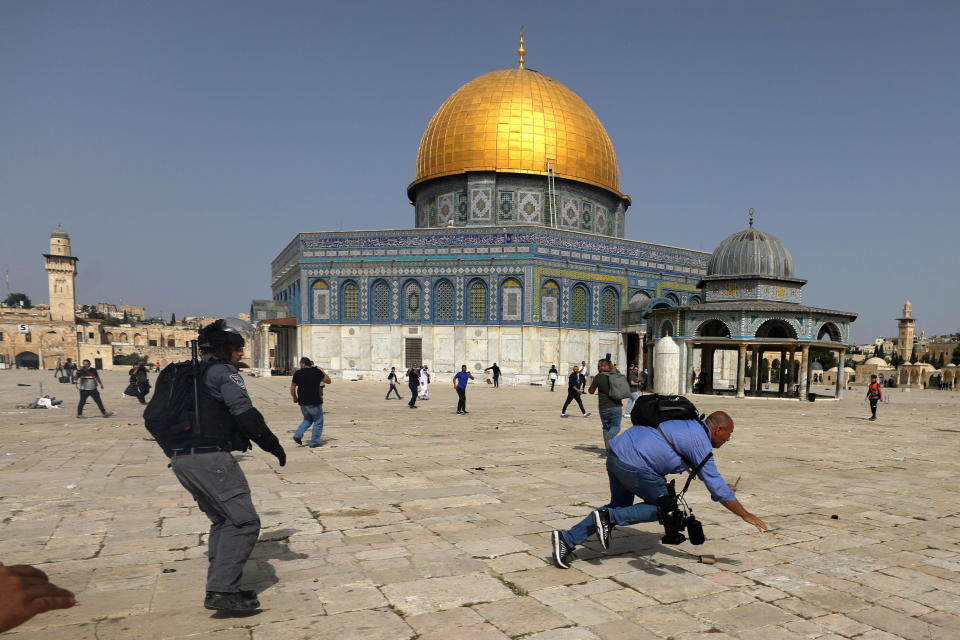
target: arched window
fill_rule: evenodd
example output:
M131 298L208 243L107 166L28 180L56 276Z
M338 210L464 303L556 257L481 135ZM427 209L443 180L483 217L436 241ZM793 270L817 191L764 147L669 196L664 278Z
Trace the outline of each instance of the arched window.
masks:
M123 343L127 343L128 341L128 337L126 333L121 333L119 336L119 342Z
M360 316L359 293L359 287L354 281L348 281L343 285L341 299L342 297L342 317L346 320L359 320Z
M330 301L330 291L329 284L324 280L318 280L313 283L311 288L312 294L312 303L313 307L312 316L313 320L326 320L330 319L330 311L329 307Z
M571 295L571 323L577 325L587 325L589 316L588 306L589 296L587 288L582 284L577 284L573 289Z
M661 323L660 328L659 337L671 336L672 338L673 332L673 326L671 320L665 320Z
M373 284L372 291L372 319L379 322L388 321L390 317L389 285L382 279L377 281Z
M696 332L697 335L703 337L730 337L730 331L728 326L723 321L716 319L711 319L700 325Z
M557 322L558 318L559 300L559 287L555 281L548 280L543 283L541 291L541 320L544 322Z
M468 291L469 301L467 319L471 322L482 322L486 320L487 316L487 286L481 279L475 279L469 284Z
M603 326L610 327L616 327L618 323L618 297L616 291L611 287L607 287L602 291L601 298L600 321Z
M402 299L402 311L404 321L411 322L419 322L422 318L421 288L418 282L414 281L409 281L404 287Z
M112 343L114 340L114 336L112 332L107 332L105 335L105 339L107 343Z
M435 297L436 301L435 308L435 318L439 321L454 321L454 289L452 283L448 280L444 279L439 281L435 288Z
M134 345L140 346L144 344L143 338L141 334L137 333L135 333L133 339Z
M517 322L522 320L522 286L519 280L515 278L508 278L501 283L501 320L511 322L509 321Z

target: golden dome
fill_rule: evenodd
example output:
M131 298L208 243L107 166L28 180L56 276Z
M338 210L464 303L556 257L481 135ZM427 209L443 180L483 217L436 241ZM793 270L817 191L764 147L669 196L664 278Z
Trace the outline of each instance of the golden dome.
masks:
M489 72L465 84L444 102L431 119L423 135L418 151L415 180L408 189L426 180L471 171L489 171L546 175L548 160L556 177L588 183L606 189L623 198L619 190L619 169L613 145L601 122L583 100L566 86L536 71L520 68Z

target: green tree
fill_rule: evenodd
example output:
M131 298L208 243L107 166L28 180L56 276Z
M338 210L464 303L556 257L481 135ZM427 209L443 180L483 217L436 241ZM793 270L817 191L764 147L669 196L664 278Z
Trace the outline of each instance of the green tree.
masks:
M903 359L900 355L898 350L894 350L891 359L891 365L895 367L899 367L903 363Z
M20 307L29 309L33 307L32 303L29 297L23 293L15 292L9 294L4 301L4 305L12 307Z
M838 361L833 351L824 349L812 349L810 353L811 359L813 361L819 362L823 368L824 372L838 365Z
M118 318L108 317L103 320L102 324L105 326L109 326L114 327L120 326L121 322Z
M176 317L174 312L173 314L172 312L170 321L169 326L173 326L176 325Z
M910 361L914 363L917 362L918 357L916 345L914 345L912 349Z
M951 359L951 363L960 366L960 345L958 345L952 353Z
M885 356L883 344L882 343L878 345L876 352L876 357L884 358Z

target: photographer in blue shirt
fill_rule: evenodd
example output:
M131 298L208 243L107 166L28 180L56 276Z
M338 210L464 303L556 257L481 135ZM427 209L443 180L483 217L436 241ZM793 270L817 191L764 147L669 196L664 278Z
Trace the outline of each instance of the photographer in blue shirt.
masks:
M711 453L711 449L720 447L731 438L734 427L733 419L726 412L718 411L709 415L703 424L695 420L672 420L661 423L659 429L638 425L610 440L606 465L611 491L610 504L593 511L582 521L567 531L552 531L553 560L560 568L568 568L574 549L596 532L603 548L607 550L613 527L658 520L657 499L667 493L666 475L689 471L685 459L698 466ZM737 488L724 482L712 457L701 465L697 475L705 484L712 498L762 532L769 529L763 521L746 510L733 494ZM635 497L643 501L634 505Z

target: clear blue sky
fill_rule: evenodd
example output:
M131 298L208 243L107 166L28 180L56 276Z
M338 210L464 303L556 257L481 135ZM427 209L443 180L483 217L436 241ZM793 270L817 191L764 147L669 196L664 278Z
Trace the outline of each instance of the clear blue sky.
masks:
M485 72L515 65L518 26L527 25L527 64L572 87L604 122L619 155L623 191L634 197L627 228L629 238L708 250L746 224L746 209L755 207L758 227L779 236L793 253L809 304L860 312L854 331L857 341L892 333L903 301L911 298L920 327L934 333L960 330L957 296L960 122L960 2L859 1L513 2L80 1L6 0L0 6L0 269L9 269L12 288L43 302L47 297L42 257L49 232L57 223L67 227L80 260L79 300L145 304L150 312L227 315L246 310L252 297L269 297L269 263L298 231L413 227L414 210L404 199L421 133L435 109L460 85Z

